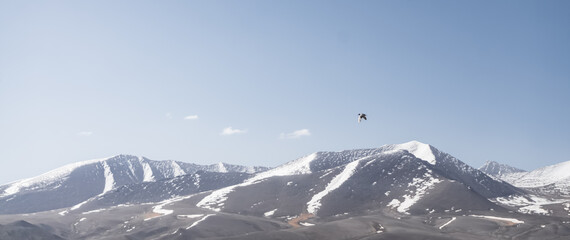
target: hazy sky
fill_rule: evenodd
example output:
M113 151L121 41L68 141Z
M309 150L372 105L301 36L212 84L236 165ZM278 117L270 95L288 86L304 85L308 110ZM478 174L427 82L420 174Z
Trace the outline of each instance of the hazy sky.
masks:
M528 170L569 160L570 134L570 1L451 1L0 1L0 184L37 175L69 163L124 154L143 156L156 160L170 159L201 164L224 162L233 164L275 166L313 152L366 148L415 140L430 144L477 168L489 159ZM357 115L360 111L368 114L368 121L357 124Z

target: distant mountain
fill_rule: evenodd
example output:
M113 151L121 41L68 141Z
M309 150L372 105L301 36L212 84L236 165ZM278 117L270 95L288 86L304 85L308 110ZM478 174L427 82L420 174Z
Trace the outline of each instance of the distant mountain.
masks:
M222 163L211 165L200 165L175 161L154 161L146 158L127 155L119 155L110 158L91 160L67 165L36 177L22 180L0 186L0 214L29 213L73 206L95 196L102 195L122 186L149 182L191 174L201 171L218 172L224 173L229 172L252 173L268 169L263 167L246 167Z
M501 164L497 162L493 161L486 161L484 165L479 168L479 170L489 175L502 179L502 177L516 173L522 173L527 171L525 171L505 164Z
M494 176L511 184L520 188L530 189L535 191L557 195L570 195L570 161L544 167L528 172L520 170L518 171L508 171L498 172L490 170L491 168L484 166L480 169L490 175ZM500 164L493 164L499 166L507 166Z

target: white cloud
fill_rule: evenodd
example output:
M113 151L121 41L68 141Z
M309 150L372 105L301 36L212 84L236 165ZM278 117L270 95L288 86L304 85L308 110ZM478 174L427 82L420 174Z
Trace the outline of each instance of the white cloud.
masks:
M166 118L171 119L173 118L172 114L169 112L167 113L166 114Z
M79 132L77 135L79 136L88 137L92 135L94 133L90 131L81 131L83 132Z
M198 119L198 115L190 115L183 118L186 120L194 120Z
M233 129L231 126L226 128L221 132L221 135L230 135L246 133L247 131L248 130L237 129Z
M293 132L289 133L281 133L280 136L281 139L294 139L299 138L305 136L310 136L311 134L309 130L307 129L300 129L302 130L297 130Z

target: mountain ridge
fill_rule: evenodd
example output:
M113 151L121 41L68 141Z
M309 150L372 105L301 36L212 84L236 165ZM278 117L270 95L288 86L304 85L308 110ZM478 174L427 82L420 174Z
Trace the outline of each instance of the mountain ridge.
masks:
M475 169L448 154L444 153L429 145L415 141L407 142L408 143L387 145L374 149L347 150L339 152L317 152L279 166L273 169L260 173L240 184L214 191L202 199L196 206L216 211L221 211L231 203L226 204L239 189L253 188L254 185L262 185L266 179L275 178L281 178L293 176L314 176L320 174L319 179L326 179L330 182L316 184L321 189L313 196L325 197L328 193L336 191L348 180L353 176L354 167L362 165L363 161L372 160L361 167L368 166L377 160L383 162L386 156L395 154L399 157L387 157L401 159L416 159L421 169L428 169L429 173L420 173L414 178L405 178L398 181L407 183L403 187L413 188L417 185L440 183L431 176L431 172L437 173L437 175L452 181L459 181L464 184L485 199L521 194L525 192L501 181L498 181ZM393 200L391 205L397 207L401 204L411 204L404 195L399 199ZM308 212L314 214L314 206L318 205L318 199L312 199ZM277 185L273 188L282 188L287 186ZM400 212L405 212L406 207L402 207ZM371 181L361 184L373 184ZM376 169L383 172L387 169ZM417 172L412 167L411 172ZM333 173L334 177L328 175ZM394 163L390 167L398 164ZM403 172L399 174L407 175ZM388 202L383 205L388 206ZM401 189L397 191L405 191ZM420 190L427 191L427 189Z
M73 206L95 196L100 196L120 186L149 182L181 176L194 173L198 171L221 172L241 172L245 173L266 170L266 167L249 167L220 163L209 165L200 165L170 160L156 161L137 156L120 154L112 157L84 161L65 165L61 167L35 177L24 179L0 186L0 209L0 213L21 213L42 211Z

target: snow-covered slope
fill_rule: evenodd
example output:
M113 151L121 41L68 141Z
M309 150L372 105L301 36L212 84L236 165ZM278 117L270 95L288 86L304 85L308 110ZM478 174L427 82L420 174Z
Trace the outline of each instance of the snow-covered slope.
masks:
M512 176L505 177L505 181L510 181L513 185L521 187L530 188L543 186L551 184L554 184L567 187L570 183L570 161L569 161L537 169L530 172L510 175Z
M98 209L110 208L115 206L129 204L138 204L155 202L159 202L181 196L186 196L201 192L219 189L224 187L241 183L246 179L252 176L251 174L238 172L220 172L198 171L198 172L173 178L164 179L153 182L146 182L122 186L105 193L89 199L87 201L80 203L61 213L63 215L72 212L86 212Z
M275 215L308 213L322 216L337 214L341 211L352 211L364 208L392 208L396 211L404 213L426 210L425 206L434 209L444 209L450 204L457 206L468 203L465 207L480 208L499 208L487 199L516 194L522 191L506 183L494 179L451 156L438 150L431 146L417 141L400 144L387 145L374 149L364 149L335 152L317 152L290 162L265 172L260 173L240 184L213 191L197 203L198 207L216 211L239 212L247 211L260 215ZM463 199L460 203L453 201L444 201L430 194L433 191L448 194L462 194L449 199ZM438 199L438 201L427 204L425 199Z
M414 141L406 143L380 146L379 148L313 153L264 172L249 174L250 168L220 163L207 166L188 165L181 162L166 161L156 162L126 155L122 160L100 159L73 165L33 179L0 187L0 210L34 204L40 205L63 200L52 195L41 195L43 188L67 198L75 198L86 189L93 190L89 199L66 209L30 214L0 216L0 224L12 223L16 217L22 217L50 233L57 233L72 239L309 239L509 239L528 236L539 238L564 238L570 234L567 220L570 203L543 198L540 194L532 194L473 168L452 156L424 143ZM565 164L544 169L537 177L550 174L554 180L564 180ZM533 213L553 215L553 211L559 212L556 218L520 214ZM506 168L488 166L485 170L506 173ZM32 202L42 196L44 203ZM129 180L136 179L137 183L125 184ZM171 179L163 177L184 174ZM14 229L10 226L8 234L12 234Z
M228 187L214 191L197 204L196 206L218 211L224 206L228 194L238 187L243 187L255 184L269 178L281 176L291 176L307 174L340 166L354 161L361 158L391 150L377 149L362 149L358 150L350 150L339 152L319 152L308 155L292 161L267 171L260 173L238 185Z
M200 194L201 198L196 201L196 207L216 211L253 212L262 216L271 211L270 215L307 213L321 215L338 214L338 211L350 211L367 209L386 208L405 213L428 209L445 209L450 205L459 206L456 200L482 208L496 206L487 199L525 194L521 190L494 178L429 145L416 141L402 144L385 145L378 148L350 150L335 152L316 152L269 170L249 175L248 173L266 169L238 166L222 163L205 166L173 161L154 161L140 157L124 155L72 164L37 177L0 186L0 213L27 213L76 206L73 208L105 206L117 204L157 201L172 197L212 190L208 193ZM438 199L434 193L458 195L450 200ZM204 184L205 179L219 179L216 185ZM200 174L199 171L218 172L219 176ZM232 172L245 173L232 176L222 174ZM171 179L177 177L175 181L159 181L163 179Z
M14 182L0 186L0 213L25 213L42 211L72 206L95 196L104 194L120 186L160 180L194 173L198 171L221 172L253 172L267 169L260 167L246 167L222 163L210 165L199 165L169 160L165 161L155 161L142 157L127 155L118 155L113 157L86 161L70 164L56 169L39 176Z
M489 174L499 178L517 187L531 189L536 189L539 191L566 195L570 195L570 161L544 167L528 172L523 171L502 173L501 174L485 171Z

